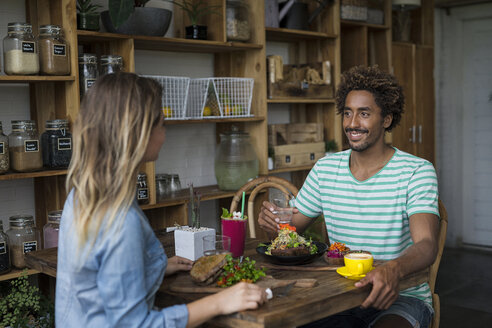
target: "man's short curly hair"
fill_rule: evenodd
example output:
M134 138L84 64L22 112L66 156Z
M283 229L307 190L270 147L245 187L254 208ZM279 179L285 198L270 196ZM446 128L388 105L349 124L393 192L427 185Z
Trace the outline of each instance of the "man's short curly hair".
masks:
M366 67L362 66L356 66L343 73L341 77L341 82L336 93L335 99L336 103L337 113L342 114L344 110L346 97L351 90L365 90L372 93L375 99L376 104L382 109L381 113L383 118L392 113L393 119L391 125L385 131L390 131L400 123L401 116L404 111L404 98L403 89L394 76L382 70L377 66Z

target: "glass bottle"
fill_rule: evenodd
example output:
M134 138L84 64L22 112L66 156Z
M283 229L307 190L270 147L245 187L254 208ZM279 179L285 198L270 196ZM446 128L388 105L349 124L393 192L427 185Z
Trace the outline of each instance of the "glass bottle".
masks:
M63 36L62 28L57 25L41 25L39 31L39 36L38 41L39 53L40 73L47 75L66 75L70 74L70 50L68 45Z
M55 120L50 120L46 121L46 131L41 136L42 154L44 167L51 168L67 168L70 163L72 152L72 136L70 132L68 120L62 119L57 119Z
M116 55L103 55L100 59L100 75L115 73L121 71L123 66L123 60L122 56Z
M89 88L94 84L97 79L98 75L97 62L97 58L95 54L86 53L79 56L79 79L80 97L82 98Z
M61 209L56 211L52 211L48 213L48 222L44 225L43 229L44 245L44 249L49 248L58 247L58 240L60 225L60 221L62 214Z
M170 174L169 177L169 186L168 191L171 196L173 196L175 195L177 191L181 190L181 185L180 181L179 176L178 174Z
M3 228L3 221L0 220L0 274L4 274L10 271L11 269L9 246L8 236L4 233Z
M38 250L40 245L40 235L38 230L35 226L33 216L29 215L17 215L9 217L9 222L10 228L7 232L9 240L9 245L11 249L11 262L14 267L21 269L25 268L25 263L24 254Z
M9 156L9 146L8 137L4 134L3 133L2 123L0 120L0 174L6 173L9 169L10 165Z
M8 34L3 40L4 71L8 75L33 75L39 73L39 60L37 43L32 33L32 28L31 24L25 23L14 22L12 23L8 23Z
M166 197L168 193L169 183L169 178L170 178L168 174L156 174L155 178L156 182L156 194L157 202L161 201Z
M39 137L36 126L36 122L31 120L19 120L17 121L12 121L12 131L9 137L9 142L10 164L12 170L19 172L28 172L42 169L43 165Z
M249 10L249 8L245 0L226 0L226 28L227 40L232 41L248 41L250 38Z
M149 202L149 195L147 183L147 177L145 173L141 172L142 173L138 173L137 180L137 198L138 204L142 205L150 203Z
M250 142L250 138L248 133L239 131L234 126L232 131L226 133L220 134L220 143L217 149L215 159L215 173L218 185L221 190L238 190L249 180L257 177L259 170L259 162L254 149Z

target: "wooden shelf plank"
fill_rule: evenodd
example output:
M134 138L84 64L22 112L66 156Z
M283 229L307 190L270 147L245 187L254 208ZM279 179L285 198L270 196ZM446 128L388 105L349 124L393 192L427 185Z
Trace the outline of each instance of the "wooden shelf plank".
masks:
M194 119L172 120L168 120L170 119L165 120L166 124L166 125L183 124L194 124L213 123L217 123L240 122L260 122L266 119L264 118L266 117L238 117L234 118L212 118Z
M307 165L303 166L295 167L284 168L269 170L269 174L274 174L288 172L300 171L307 170L311 170L313 166L314 165Z
M33 75L29 76L13 75L0 75L0 83L23 83L46 82L69 81L75 81L75 76L45 76Z
M268 41L296 42L298 41L313 40L334 39L337 37L335 34L331 34L320 32L282 28L278 28L266 27L265 29L267 42Z
M6 274L0 275L0 281L3 281L13 279L21 276L21 275L24 270L21 270L15 269L10 272ZM40 271L32 269L28 269L27 271L27 275L30 275L40 273Z
M238 42L223 42L207 40L194 40L178 38L171 38L147 36L131 35L97 32L78 30L77 32L79 44L98 42L102 42L118 40L133 39L134 43L135 49L146 50L150 50L178 52L216 53L224 52L241 51L256 49L262 49L263 46L259 44L255 44Z
M328 103L333 103L336 101L332 98L328 99L320 99L304 98L296 97L294 98L285 98L267 99L267 103L272 104L279 103L277 104L286 103L298 104L307 103L305 104L314 103L321 103L319 104Z
M9 173L2 175L0 175L0 181L11 180L23 179L30 178L45 177L62 175L66 175L67 174L67 170L48 170L46 171L31 172L25 173Z
M219 189L217 185L211 185L209 186L195 187L194 190L199 193L200 193L202 201L218 199L233 197L236 191L224 191ZM140 207L145 210L157 208L166 207L183 204L189 201L189 189L183 189L176 193L174 197L166 199L156 204L144 205Z
M359 27L365 26L371 29L375 29L384 30L390 29L391 27L386 25L372 24L360 21L342 20L341 19L341 24L344 26L361 26Z

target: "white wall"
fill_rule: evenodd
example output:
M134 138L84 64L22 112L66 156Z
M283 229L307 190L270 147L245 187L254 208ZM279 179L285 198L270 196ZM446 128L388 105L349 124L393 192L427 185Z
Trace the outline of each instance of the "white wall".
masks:
M465 211L465 200L468 194L464 182L474 180L476 172L465 168L464 164L466 160L465 149L463 140L470 134L478 133L478 128L464 129L464 121L472 111L467 110L464 105L464 90L469 86L463 86L464 74L464 60L467 50L464 46L462 20L485 16L492 17L492 3L478 5L466 6L452 8L448 11L436 8L435 15L435 66L436 100L436 156L440 195L447 209L449 220L448 232L446 244L453 247L462 246L464 227L473 224L473 213ZM492 87L486 78L477 76L476 85L490 91ZM492 54L492 49L486 49L480 57L484 58ZM489 186L492 182L489 174L487 182L481 181ZM477 196L488 199L490 204L490 194ZM484 141L490 148L490 140ZM490 132L490 125L484 129ZM491 61L483 65L492 65ZM492 159L491 157L489 166L492 166ZM471 202L476 203L476 199Z

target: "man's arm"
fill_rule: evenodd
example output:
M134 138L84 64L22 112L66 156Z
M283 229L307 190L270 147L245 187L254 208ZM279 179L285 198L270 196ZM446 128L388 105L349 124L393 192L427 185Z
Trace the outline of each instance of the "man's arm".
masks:
M439 220L436 215L428 213L419 213L411 216L409 220L411 236L414 244L407 249L399 258L389 261L383 265L379 266L368 274L361 280L354 285L357 287L362 287L372 283L373 286L370 294L362 304L362 308L373 307L379 309L386 309L397 299L399 292L399 281L404 277L409 274L420 271L429 266L435 261L438 249L438 242Z

